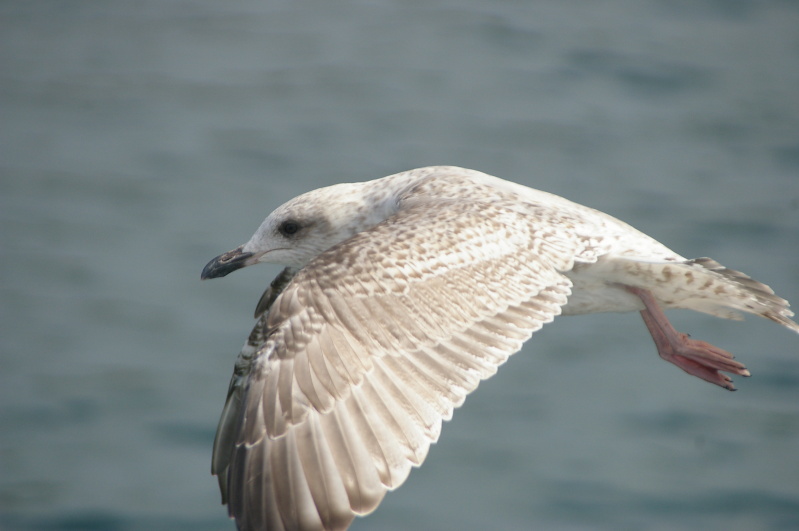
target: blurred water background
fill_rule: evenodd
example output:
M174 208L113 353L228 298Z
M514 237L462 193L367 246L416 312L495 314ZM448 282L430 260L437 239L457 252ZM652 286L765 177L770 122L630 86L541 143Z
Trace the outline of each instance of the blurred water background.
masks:
M209 470L212 441L235 356L251 326L254 304L279 267L261 266L201 284L198 273L209 259L247 240L269 210L303 191L343 181L366 180L429 164L463 165L568 197L618 216L687 256L709 256L752 275L799 305L799 3L786 1L454 1L111 0L104 2L41 0L0 3L0 513L0 530L232 530ZM638 314L562 318L544 328L456 413L424 465L369 518L356 521L353 530L797 529L799 519L799 337L760 319L737 324L690 312L670 313L681 329L735 352L754 374L732 394L689 377L659 359Z

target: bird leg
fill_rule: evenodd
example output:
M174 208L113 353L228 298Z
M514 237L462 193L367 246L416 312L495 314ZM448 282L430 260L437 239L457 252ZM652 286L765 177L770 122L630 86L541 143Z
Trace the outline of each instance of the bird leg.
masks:
M744 365L734 360L732 354L706 342L692 339L686 334L676 331L649 290L626 286L627 290L641 299L645 307L640 313L653 339L661 358L677 366L689 374L732 391L736 390L731 379L720 371L747 377L751 374Z

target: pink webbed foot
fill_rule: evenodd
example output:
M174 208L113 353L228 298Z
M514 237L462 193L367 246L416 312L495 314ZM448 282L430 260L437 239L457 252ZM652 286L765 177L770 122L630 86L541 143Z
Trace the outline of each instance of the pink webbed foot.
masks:
M628 291L638 296L644 304L645 309L640 312L645 323L651 334L661 358L677 366L689 374L696 376L706 381L734 392L735 388L730 377L721 371L746 377L751 375L744 365L734 360L732 354L706 342L692 339L688 335L675 330L649 291L640 288L626 287Z

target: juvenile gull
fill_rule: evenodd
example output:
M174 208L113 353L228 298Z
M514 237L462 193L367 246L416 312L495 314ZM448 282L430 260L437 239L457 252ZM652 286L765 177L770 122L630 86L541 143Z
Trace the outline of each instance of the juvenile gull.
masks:
M734 391L729 374L749 376L749 371L724 350L675 331L661 308L686 308L729 319L740 319L742 312L761 315L799 333L788 304L765 285L708 258L686 259L630 226L606 214L552 195L467 169L439 166L422 168L363 183L341 184L309 192L284 204L269 215L247 243L210 261L201 274L205 280L263 261L287 266L264 293L256 309L257 322L238 358L216 436L212 466L230 513L241 530L301 530L346 529L355 517L373 512L387 491L400 487L413 466L420 466L443 424L481 380L490 377L534 332L558 315L640 311L661 357L692 375Z

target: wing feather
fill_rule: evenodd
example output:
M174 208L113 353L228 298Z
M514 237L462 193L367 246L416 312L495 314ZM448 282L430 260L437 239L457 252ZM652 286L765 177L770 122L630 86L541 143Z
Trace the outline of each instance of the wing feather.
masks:
M304 481L309 487L312 497L321 521L336 523L337 515L345 514L349 508L349 501L344 490L342 480L336 464L336 459L332 452L318 415L312 415L301 429L297 429L297 449L300 461L303 465Z
M318 424L320 428L310 435L326 442L329 449L330 468L329 473L336 481L329 482L330 496L336 502L328 507L327 515L323 515L323 521L335 523L338 519L343 524L348 524L356 513L364 507L374 506L383 495L382 484L374 466L368 466L371 461L366 448L356 432L349 416L340 414L338 409L327 415L315 415L310 424ZM317 478L319 471L312 463L306 463L306 481L310 484L320 483ZM315 440L309 440L308 444L317 444Z
M392 418L388 422L378 413L376 405L372 405L367 401L363 388L354 389L351 399L343 402L342 409L352 420L356 430L369 451L374 465L383 484L388 487L401 484L410 472L411 464L406 458L407 451L403 439L397 436L397 430Z

